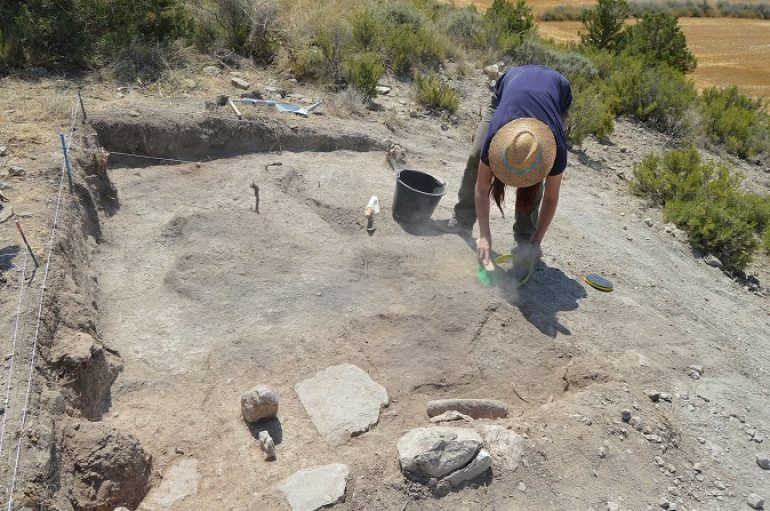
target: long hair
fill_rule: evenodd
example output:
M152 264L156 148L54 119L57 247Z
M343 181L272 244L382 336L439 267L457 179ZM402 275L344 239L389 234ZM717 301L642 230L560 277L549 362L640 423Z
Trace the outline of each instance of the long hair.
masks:
M515 207L518 212L527 212L533 209L537 201L537 197L542 183L537 184L527 187L516 188L516 198ZM505 184L494 176L493 178L490 193L502 215L505 216L502 206L505 196Z

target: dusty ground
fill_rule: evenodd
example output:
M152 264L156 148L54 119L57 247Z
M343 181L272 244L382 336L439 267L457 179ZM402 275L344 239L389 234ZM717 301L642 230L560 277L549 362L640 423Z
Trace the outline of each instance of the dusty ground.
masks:
M588 142L582 152L571 153L559 213L545 243L546 256L529 283L517 292L502 278L500 287L484 288L477 280L471 241L438 229L453 205L475 115L486 93L478 75L462 87L466 100L457 120L437 119L417 112L409 95L394 82L394 97L379 99L386 111L346 121L325 114L306 120L269 115L259 125L281 130L295 147L306 136L308 150L258 153L178 165L136 166L137 160L111 160L109 175L120 201L99 216L101 237L91 237L85 256L76 259L94 296L74 303L93 312L93 326L80 324L120 355L123 368L104 404L103 424L134 436L153 458L152 488L140 510L288 509L276 485L300 468L341 461L352 469L346 499L335 510L606 509L610 501L625 509L655 509L662 496L696 510L746 509L745 495L752 491L769 498L770 474L757 466L753 456L770 448L768 298L750 293L693 254L680 232L667 233L658 213L628 194L624 178L647 152L664 148L665 139L622 121L608 145ZM528 436L526 452L515 472L497 468L485 483L437 499L404 482L397 468L396 441L406 430L427 424L426 401L446 397L488 397L508 402L514 414L500 423ZM340 447L330 447L321 439L298 400L293 385L331 365L348 362L359 366L387 389L392 401L373 430ZM233 118L228 109L205 113L201 99L150 100L132 92L93 115L106 126L129 122L145 140L122 141L182 159L212 142L212 132L180 141L146 135L145 126L159 126L173 134L175 122L186 128L208 117ZM407 148L409 164L447 181L448 189L430 225L405 229L389 216L395 178L380 148L392 140ZM240 415L239 395L259 382L273 387L280 394L278 461L267 463ZM56 191L56 145L38 163L28 162L43 198ZM494 247L502 253L511 247L510 220L493 213ZM382 208L374 235L365 233L362 211L371 195L379 196ZM604 295L581 282L585 273L600 273L615 281L616 291ZM633 410L649 427L650 440L620 420L623 408ZM10 283L3 292L4 331L11 332L15 293ZM324 145L307 132L326 133L344 150L317 152ZM649 389L673 393L673 402L655 404L646 397ZM260 184L260 214L253 212L252 180ZM704 375L697 381L687 375L689 364L703 365ZM5 245L15 244L10 224L0 225ZM34 213L42 234L49 207ZM754 268L766 287L766 267ZM352 144L356 133L373 142Z

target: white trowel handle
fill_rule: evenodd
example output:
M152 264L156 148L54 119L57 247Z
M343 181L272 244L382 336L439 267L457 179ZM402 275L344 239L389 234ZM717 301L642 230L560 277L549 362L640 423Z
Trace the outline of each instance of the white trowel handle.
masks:
M365 216L368 217L373 214L379 214L380 212L379 202L377 196L372 196L369 201L365 210Z

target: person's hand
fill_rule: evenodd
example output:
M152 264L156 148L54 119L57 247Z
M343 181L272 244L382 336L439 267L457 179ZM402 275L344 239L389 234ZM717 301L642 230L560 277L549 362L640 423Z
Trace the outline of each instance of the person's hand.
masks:
M477 248L479 261L481 261L484 265L488 265L490 262L490 258L492 245L491 238L480 237L477 241Z

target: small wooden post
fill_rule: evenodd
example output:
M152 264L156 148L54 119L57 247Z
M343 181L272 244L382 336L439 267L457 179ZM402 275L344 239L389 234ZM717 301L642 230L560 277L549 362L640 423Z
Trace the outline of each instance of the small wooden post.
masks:
M18 231L30 255L31 256L36 267L40 267L37 260L28 242L20 224L18 220L14 220Z

